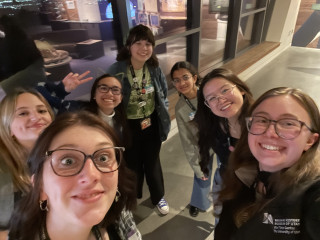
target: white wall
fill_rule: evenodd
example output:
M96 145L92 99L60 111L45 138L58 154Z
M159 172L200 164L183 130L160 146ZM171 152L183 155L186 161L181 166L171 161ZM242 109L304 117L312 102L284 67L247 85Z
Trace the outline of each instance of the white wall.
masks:
M276 57L286 49L291 46L291 44L298 14L301 0L276 0L268 31L266 37L266 41L279 42L280 46L260 60L240 74L239 75L243 80L247 79Z

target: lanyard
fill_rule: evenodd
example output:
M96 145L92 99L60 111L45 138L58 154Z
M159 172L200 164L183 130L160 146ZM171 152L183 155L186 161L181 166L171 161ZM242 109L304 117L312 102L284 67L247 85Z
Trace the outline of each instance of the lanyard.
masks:
M188 98L183 95L184 98L187 104L190 108L192 111L196 111L196 109Z
M146 87L145 70L145 64L143 67L143 74L142 78L141 91L138 83L138 80L134 71L134 69L132 65L130 65L130 70L133 80L132 88L136 90L138 95L145 94L146 92L145 85Z

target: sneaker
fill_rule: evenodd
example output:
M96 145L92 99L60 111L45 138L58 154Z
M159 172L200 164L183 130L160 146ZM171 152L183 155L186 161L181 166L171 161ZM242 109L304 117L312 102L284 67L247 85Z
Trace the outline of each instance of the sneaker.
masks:
M165 215L169 213L169 206L165 199L163 198L161 198L159 202L156 206L157 206L157 208L162 215Z
M190 205L189 212L190 216L195 217L197 217L199 213L199 208L198 208L194 206Z

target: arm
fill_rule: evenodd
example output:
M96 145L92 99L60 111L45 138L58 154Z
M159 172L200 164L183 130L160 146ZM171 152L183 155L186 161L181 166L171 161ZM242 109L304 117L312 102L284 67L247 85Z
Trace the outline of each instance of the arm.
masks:
M180 111L176 108L176 119L179 132L180 140L185 153L185 155L187 159L197 178L202 178L200 179L206 180L204 175L202 171L201 170L199 163L199 151L197 143L196 129L195 126L192 126L191 123L184 118L183 117ZM184 116L187 117L189 116Z
M52 107L53 108L57 110L55 111L62 111L60 110L66 111L70 105L71 101L64 101L64 99L69 93L70 92L75 89L80 85L89 81L92 80L92 77L85 78L90 72L91 71L87 71L80 75L77 73L69 73L60 83L56 85L55 83L47 82L40 82L36 88L46 99Z

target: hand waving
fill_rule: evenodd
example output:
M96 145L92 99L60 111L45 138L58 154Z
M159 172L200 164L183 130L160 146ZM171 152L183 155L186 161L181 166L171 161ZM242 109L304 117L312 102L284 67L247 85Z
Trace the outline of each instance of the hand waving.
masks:
M80 85L89 81L93 79L92 77L83 78L86 77L90 72L91 71L86 71L80 75L77 73L72 73L72 72L67 75L62 81L65 87L65 91L68 92L70 92L77 88Z

